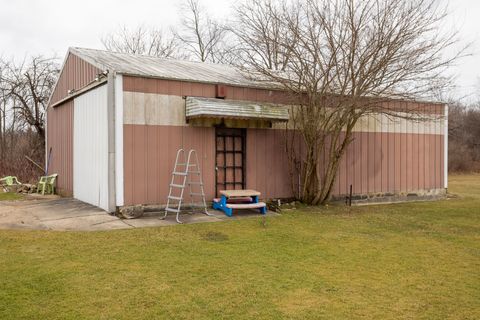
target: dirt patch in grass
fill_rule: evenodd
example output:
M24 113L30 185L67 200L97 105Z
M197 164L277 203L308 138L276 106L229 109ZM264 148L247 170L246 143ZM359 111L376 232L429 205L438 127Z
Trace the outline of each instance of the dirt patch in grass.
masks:
M202 239L207 241L216 242L221 242L226 241L229 239L228 235L225 234L217 231L210 231L203 234L202 235Z

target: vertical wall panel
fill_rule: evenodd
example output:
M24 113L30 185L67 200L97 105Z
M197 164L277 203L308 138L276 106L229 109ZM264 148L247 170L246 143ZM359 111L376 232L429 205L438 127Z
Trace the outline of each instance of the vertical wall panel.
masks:
M54 108L49 107L47 113L47 152L51 147L52 152L50 158L48 174L58 173L57 186L58 192L61 194L71 196L73 193L73 120L74 114L73 99Z
M360 137L360 146L361 158L359 166L360 166L361 178L361 185L362 183L361 192L362 194L367 193L368 189L368 136L368 132L361 132L355 135L361 136Z
M134 144L134 135L133 131L135 126L124 125L124 204L127 205L134 204L133 192L134 184L133 168L134 160L133 146Z
M94 205L108 211L108 203L108 137L107 114L107 85L104 85L85 93L74 99L74 113L73 166L73 194L75 198Z
M160 160L157 152L158 148L147 148L147 152L146 165L150 170L149 174L156 177L159 175L158 166ZM156 200L156 196L159 192L159 181L156 179L146 179L147 183L146 186L147 202L151 203ZM158 132L158 126L146 126L147 144L149 146L158 146L159 144L157 130Z
M253 189L256 184L256 170L255 165L251 164L256 163L257 153L257 141L258 143L257 134L257 129L251 129L247 131L246 140L246 171L246 185L247 189Z
M347 191L349 191L350 185L352 185L352 192L356 192L354 190L356 184L355 169L355 157L356 159L355 151L355 147L354 143L353 143L348 146L346 153L347 161L346 160L347 172Z
M387 158L388 165L387 167L388 183L387 187L386 192L393 192L395 189L395 133L390 133L392 134L386 134L388 147Z
M388 144L388 134L386 133L380 133L381 135L381 156L382 154L381 163L381 192L384 193L388 192L388 163L389 159L388 157L389 153Z
M361 149L362 141L362 133L353 134L351 146L353 152L351 160L353 173L353 181L352 192L355 194L361 194L363 186L362 185L363 179L361 167L362 159L362 147Z
M373 173L374 179L374 192L378 192L377 193L381 192L382 176L382 162L383 152L382 148L381 139L382 133L380 132L376 132L371 135L374 137L374 152L373 150L375 168Z

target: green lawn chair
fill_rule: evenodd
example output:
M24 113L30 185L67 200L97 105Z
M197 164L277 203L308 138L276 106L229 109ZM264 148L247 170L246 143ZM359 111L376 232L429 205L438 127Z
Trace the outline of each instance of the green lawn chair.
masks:
M41 193L42 195L47 194L55 194L56 183L56 179L58 175L59 174L51 174L53 175L46 176L42 176L39 181L37 185L37 193Z
M7 176L5 177L0 179L0 186L5 190L3 191L7 191L8 187L7 189L8 186L17 185L21 185L21 183L16 176Z

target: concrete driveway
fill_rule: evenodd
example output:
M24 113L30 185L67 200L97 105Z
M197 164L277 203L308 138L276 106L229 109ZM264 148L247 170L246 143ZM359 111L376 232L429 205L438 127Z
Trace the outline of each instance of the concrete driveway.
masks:
M163 214L163 212L146 212L142 218L126 220L110 215L101 209L71 198L37 199L27 199L28 200L12 201L0 201L0 229L21 229L75 231L91 231L153 227L176 225L175 216L170 214L164 221L159 219ZM225 216L222 212L209 209L213 216L209 216L199 213L181 215L180 221L188 224L190 223L213 222L236 219L255 216L260 216L257 211L242 212L231 218Z

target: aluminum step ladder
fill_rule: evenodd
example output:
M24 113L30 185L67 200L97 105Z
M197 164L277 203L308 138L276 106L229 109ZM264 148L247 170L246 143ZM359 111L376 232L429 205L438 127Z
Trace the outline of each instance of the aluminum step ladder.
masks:
M190 205L193 211L195 198L201 197L205 215L211 216L207 209L203 182L196 150L192 149L188 152L188 157L185 157L185 153L184 149L179 149L177 152L175 163L169 188L169 193L167 199L167 204L165 208L165 215L160 219L165 219L170 211L171 212L176 213L176 220L178 223L182 223L179 219L179 215L181 211L184 200L184 190L188 184L190 200Z

